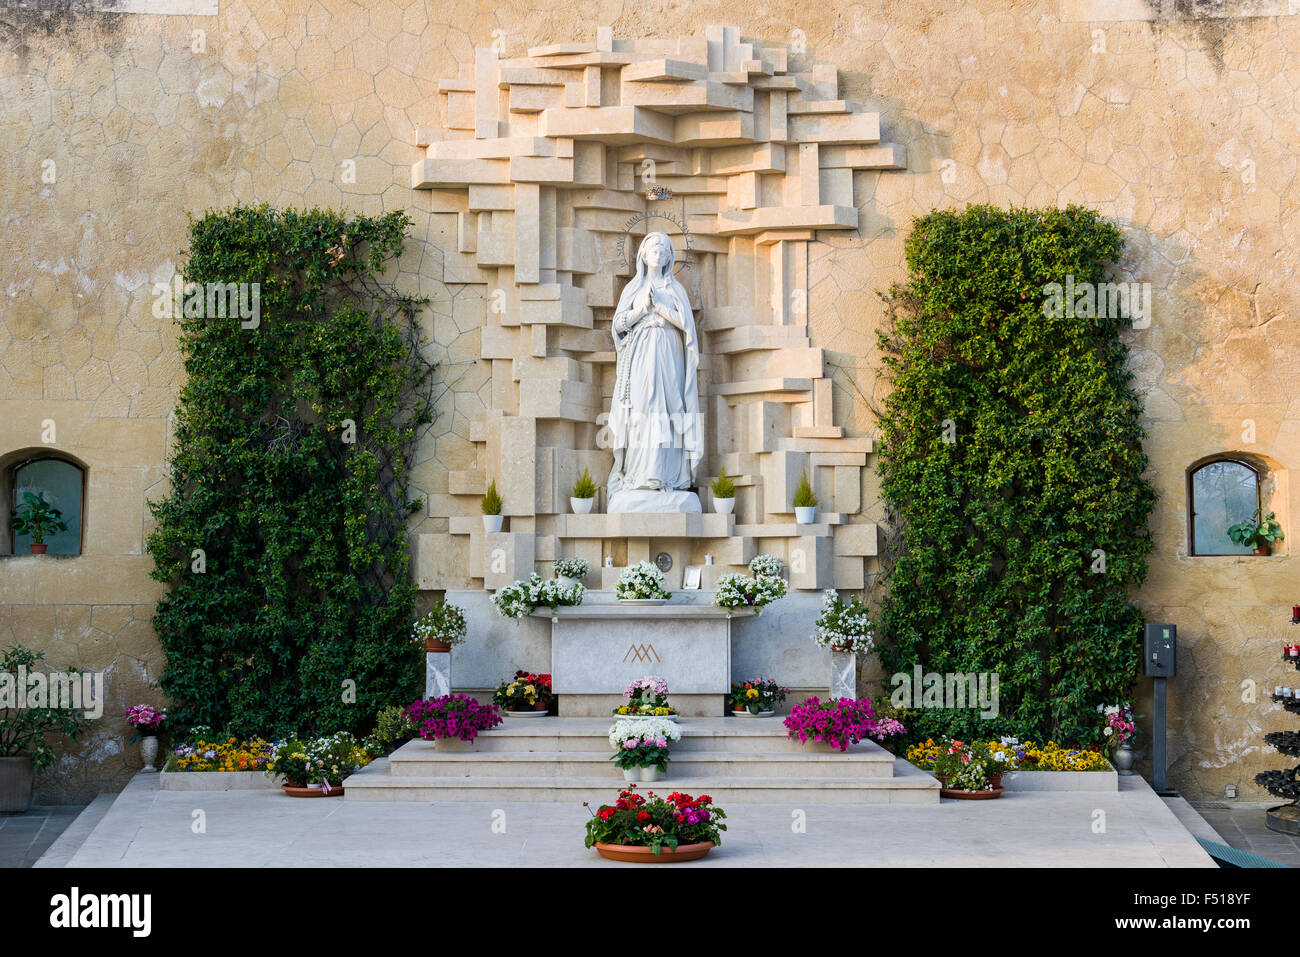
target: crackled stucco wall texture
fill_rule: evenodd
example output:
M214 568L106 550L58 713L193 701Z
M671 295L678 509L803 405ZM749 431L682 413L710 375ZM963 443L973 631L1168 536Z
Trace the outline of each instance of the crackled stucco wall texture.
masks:
M170 281L185 243L188 214L237 202L329 206L369 213L405 208L414 218L413 239L395 277L405 290L434 299L425 330L451 384L422 453L417 482L430 504L413 529L444 534L451 516L472 515L473 500L448 488L448 473L479 468L470 431L492 402L490 363L480 361L476 310L452 308L458 289L443 284L443 252L457 242L410 180L418 128L437 130L445 118L438 83L474 65L474 47L495 45L504 60L548 44L595 40L598 24L620 38L698 36L713 24L735 25L745 40L787 49L791 72L826 63L839 69L839 96L880 114L882 140L906 147L906 170L853 172L859 230L821 234L808 246L808 333L835 373L835 419L851 437L875 434L868 403L879 399L873 331L882 313L876 292L903 278L902 243L912 216L967 203L1093 206L1122 225L1129 241L1124 277L1153 286L1151 323L1126 334L1146 409L1151 475L1160 492L1150 576L1138 597L1151 618L1179 625L1180 671L1171 686L1171 782L1193 798L1221 797L1228 783L1259 800L1253 774L1286 761L1263 749L1262 733L1292 725L1263 692L1289 680L1278 657L1296 592L1292 516L1300 514L1288 470L1300 463L1300 295L1300 188L1296 176L1300 142L1300 15L1287 3L1222 2L1191 16L1157 0L889 0L795 5L735 2L330 3L220 1L216 16L22 10L0 1L0 263L0 457L47 445L79 459L88 469L84 555L73 558L0 557L0 645L17 639L45 650L52 664L110 670L108 713L87 739L85 765L42 777L41 800L78 800L121 785L137 760L118 714L127 702L162 699L150 686L163 664L147 623L159 586L149 578L147 501L162 489L169 414L182 376L171 321L154 317L152 283ZM1188 556L1186 469L1202 458L1226 451L1250 456L1270 470L1269 499L1288 536L1267 559ZM874 474L863 469L859 521L882 520ZM57 424L56 442L41 441L46 419Z

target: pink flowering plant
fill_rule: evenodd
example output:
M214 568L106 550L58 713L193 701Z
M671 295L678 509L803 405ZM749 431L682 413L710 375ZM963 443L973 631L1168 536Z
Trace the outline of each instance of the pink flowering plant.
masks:
M866 739L882 742L888 738L905 732L903 725L893 718L876 718L869 699L833 698L823 704L815 695L794 707L784 721L789 737L806 743L809 739L826 743L842 751Z
M646 767L654 767L665 774L671 744L681 739L681 730L675 722L660 718L619 719L609 730L609 741L615 751L611 758L620 769L625 770Z
M496 705L483 705L469 696L458 694L450 694L432 699L415 701L404 710L404 715L416 729L422 739L429 740L456 738L468 742L473 741L478 733L502 723L502 717Z
M1135 739L1137 729L1131 703L1125 702L1114 705L1098 705L1097 711L1103 718L1101 733L1105 747L1111 751Z
M167 717L166 708L158 709L148 705L141 704L127 707L125 711L125 716L128 723L136 729L135 734L128 740L133 741L145 736L156 735L161 732Z
M675 711L667 701L668 685L662 677L650 675L637 678L628 684L623 693L628 703L614 708L613 713L620 716L652 716L661 717L675 714Z

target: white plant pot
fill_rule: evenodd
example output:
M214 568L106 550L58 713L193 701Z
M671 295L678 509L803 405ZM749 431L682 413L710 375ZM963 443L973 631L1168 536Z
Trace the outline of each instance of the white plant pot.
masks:
M795 507L796 522L799 524L811 524L815 523L817 506L807 506L805 507Z
M639 775L638 773L639 769L633 768L629 769L623 769L624 781L634 782L639 780Z
M727 498L721 498L715 497L713 500L714 509L716 513L725 514L730 514L734 511L735 505L735 496Z
M641 782L654 782L659 780L659 772L657 767L643 767L639 769Z
M574 514L589 514L592 510L594 502L594 498L582 498L570 497L571 508Z
M482 515L484 530L488 533L500 532L503 524L503 516L499 514L497 515Z
M557 576L557 580L563 585L567 587L571 587L579 583L579 579L561 575L562 576Z

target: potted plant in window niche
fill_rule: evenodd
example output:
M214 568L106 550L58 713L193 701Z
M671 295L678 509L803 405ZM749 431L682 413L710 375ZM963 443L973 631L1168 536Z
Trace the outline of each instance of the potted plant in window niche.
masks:
M30 549L32 554L45 554L47 550L46 537L50 534L69 530L67 524L62 521L62 512L45 500L44 493L23 492L23 501L13 513L13 529L19 535L29 535L31 539Z
M582 475L573 487L570 500L572 511L576 514L587 514L591 512L596 494L597 488L589 472L588 468L584 467Z
M481 508L485 532L497 532L501 531L503 519L502 513L503 503L502 499L496 488L495 481L492 479L481 501Z
M735 487L733 481L728 477L724 467L711 484L713 496L713 503L715 512L728 515L734 511L735 501Z
M796 516L796 523L801 524L812 524L815 520L818 501L812 490L805 470L801 475L801 480L795 494L793 503Z
M1255 556L1265 556L1269 554L1272 543L1282 540L1283 534L1280 524L1276 521L1273 511L1263 515L1261 509L1256 509L1250 519L1227 528L1228 537L1236 544L1253 548Z

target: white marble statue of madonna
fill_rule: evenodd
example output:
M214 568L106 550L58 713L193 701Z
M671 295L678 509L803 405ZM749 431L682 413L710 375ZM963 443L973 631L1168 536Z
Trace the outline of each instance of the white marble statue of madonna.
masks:
M608 424L613 437L614 465L607 482L609 512L700 512L699 500L693 488L702 452L703 433L698 391L699 342L687 292L673 274L675 255L670 238L662 232L648 234L639 246L635 276L622 291L613 320L613 335L616 352L616 380Z

